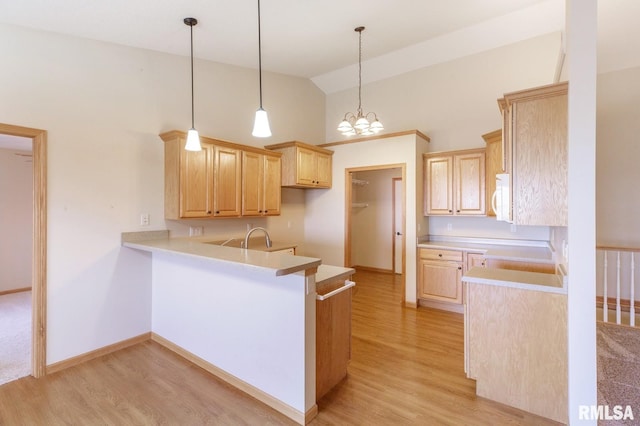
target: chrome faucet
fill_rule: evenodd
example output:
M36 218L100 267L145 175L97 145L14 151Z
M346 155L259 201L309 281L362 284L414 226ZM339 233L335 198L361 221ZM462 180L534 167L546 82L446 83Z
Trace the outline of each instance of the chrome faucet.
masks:
M248 249L248 244L250 236L254 231L259 230L263 231L265 235L265 241L267 249L272 247L272 243L269 235L266 229L265 229L261 227L255 227L251 229L247 232L247 233L241 247Z

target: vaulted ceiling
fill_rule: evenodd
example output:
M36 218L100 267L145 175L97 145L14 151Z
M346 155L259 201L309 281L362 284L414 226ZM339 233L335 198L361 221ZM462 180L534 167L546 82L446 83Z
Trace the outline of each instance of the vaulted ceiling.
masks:
M357 86L358 37L353 28L363 25L363 82L366 83L548 33L564 30L565 0L261 0L263 70L312 79L327 94ZM0 0L0 23L97 40L180 55L189 56L189 28L183 22L184 17L196 17L200 23L194 28L194 55L198 58L245 67L257 68L257 0ZM598 0L598 71L603 72L640 66L640 31L635 19L640 15L640 2L636 0Z

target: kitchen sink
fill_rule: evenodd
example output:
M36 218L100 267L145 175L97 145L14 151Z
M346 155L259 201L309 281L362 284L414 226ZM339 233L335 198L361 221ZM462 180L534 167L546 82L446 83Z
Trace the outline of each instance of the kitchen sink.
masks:
M224 246L237 248L241 248L241 246L244 240L241 238L230 238L232 239L220 240L213 241L209 241L203 242L207 244L208 244Z

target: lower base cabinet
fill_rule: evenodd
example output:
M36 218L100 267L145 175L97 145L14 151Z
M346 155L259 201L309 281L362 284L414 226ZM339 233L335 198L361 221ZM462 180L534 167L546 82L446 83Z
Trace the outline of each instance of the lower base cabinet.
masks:
M462 283L463 265L463 252L456 250L448 250L420 248L418 252L419 257L418 262L419 268L418 275L417 298L423 301L435 303L440 308L447 309L447 306L461 306L463 299Z
M321 398L338 383L346 377L348 364L351 357L351 319L352 287L332 295L328 294L345 286L345 280L337 280L332 282L326 283L316 289L318 295L327 297L323 300L316 300L316 401Z
M473 283L467 283L465 302L465 365L468 377L476 380L476 395L567 424L567 400L568 396L567 379L567 295L531 290Z

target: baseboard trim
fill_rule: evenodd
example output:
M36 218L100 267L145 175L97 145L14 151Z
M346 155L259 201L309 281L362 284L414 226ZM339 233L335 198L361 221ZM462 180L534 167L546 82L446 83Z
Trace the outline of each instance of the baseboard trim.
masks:
M0 291L0 296L5 295L17 293L22 292L31 291L32 289L32 287L25 287L23 288L14 289L8 290Z
M364 271L380 273L385 274L394 274L394 271L389 269L384 269L372 267L358 265L354 265L353 268L357 270Z
M413 302L405 301L404 303L405 307L410 308L414 308L415 310L418 306L418 304L417 302Z
M418 306L426 307L451 312L462 314L464 313L464 306L461 304L442 302L420 299L418 302Z
M621 299L620 301L621 311L630 312L631 303L629 299ZM616 297L607 297L608 310L616 310ZM604 296L596 296L596 308L603 308L604 302ZM636 300L634 303L634 309L640 311L640 301Z
M151 339L151 333L149 332L132 338L121 341L111 345L106 346L90 352L55 363L46 366L45 376L83 363L96 358L115 352L140 343L147 341Z
M177 345L165 338L155 333L151 333L151 340L168 349L236 388L244 392L272 408L288 417L299 424L304 425L310 422L317 414L318 408L316 404L304 414L297 410L257 388L230 374L207 361Z

